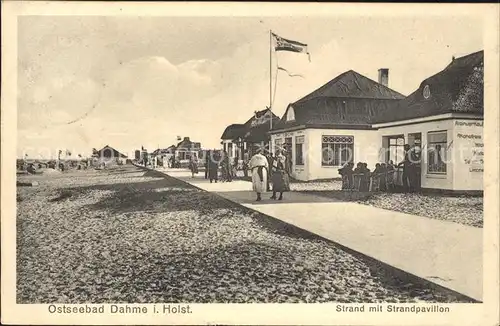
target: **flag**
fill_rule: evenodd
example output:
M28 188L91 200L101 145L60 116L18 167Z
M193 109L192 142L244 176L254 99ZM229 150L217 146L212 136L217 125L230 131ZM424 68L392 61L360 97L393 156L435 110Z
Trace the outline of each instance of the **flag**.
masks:
M270 108L266 106L266 110L267 110L265 114L264 115L265 118L267 119L272 118L272 113Z
M299 74L292 74L287 70L284 68L278 66L278 68L276 69L284 71L291 77L299 77L304 78L304 76Z
M272 34L276 41L275 47L275 51L288 51L298 53L304 53L308 55L309 60L310 62L310 54L308 51L308 46L307 44L292 40L286 39L277 35L273 33Z

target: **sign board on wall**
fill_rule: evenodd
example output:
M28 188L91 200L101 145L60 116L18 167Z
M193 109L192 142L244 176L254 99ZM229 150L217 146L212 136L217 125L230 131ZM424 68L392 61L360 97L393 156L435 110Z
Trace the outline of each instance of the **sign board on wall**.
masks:
M483 128L483 121L457 120L454 125L455 135L455 150L458 155L457 159L467 166L469 173L482 173L484 170L484 151Z

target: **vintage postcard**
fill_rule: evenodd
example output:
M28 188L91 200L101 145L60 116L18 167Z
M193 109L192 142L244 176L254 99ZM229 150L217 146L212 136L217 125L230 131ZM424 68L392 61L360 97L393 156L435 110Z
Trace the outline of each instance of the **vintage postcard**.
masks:
M360 4L89 2L55 2L3 1L2 6L1 164L2 324L215 325L492 325L499 324L499 4Z

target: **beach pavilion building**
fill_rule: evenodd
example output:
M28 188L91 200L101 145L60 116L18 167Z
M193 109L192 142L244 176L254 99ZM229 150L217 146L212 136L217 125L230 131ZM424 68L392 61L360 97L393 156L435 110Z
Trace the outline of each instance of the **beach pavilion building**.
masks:
M274 152L278 147L291 149L293 178L305 181L340 177L337 170L349 160L355 162L366 162L372 171L376 163L392 161L397 164L404 156L404 145L408 144L421 154L419 176L421 188L454 191L482 191L483 152L483 50L463 57L456 58L442 71L422 81L418 89L406 97L388 87L388 69L380 69L378 83L351 70L340 75L317 90L288 106L281 120L270 132Z
M246 156L250 157L255 153L258 148L268 148L269 144L271 138L269 134L272 125L279 123L280 118L267 108L260 111L256 111L252 117L243 124L233 124L228 126L224 131L221 137L221 142L223 150L227 151L228 155L232 158L237 157L241 159L247 154Z

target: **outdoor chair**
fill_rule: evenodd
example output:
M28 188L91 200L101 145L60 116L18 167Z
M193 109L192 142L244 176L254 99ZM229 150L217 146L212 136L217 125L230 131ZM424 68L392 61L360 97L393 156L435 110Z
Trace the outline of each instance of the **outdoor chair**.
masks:
M363 174L353 174L353 181L352 190L355 191L360 191L361 185L363 178Z
M371 192L375 192L380 191L380 185L381 177L383 177L383 174L374 174L370 179L370 184L369 191Z
M340 189L345 190L351 190L352 187L349 181L349 177L347 175L343 175L342 178L342 188Z
M393 170L391 171L387 171L385 176L386 178L386 186L388 191L390 191L394 190L395 186L395 172L397 172Z
M352 200L353 191L354 192L359 192L361 187L361 185L363 178L363 174L353 174L352 177L352 184L349 184L349 186L347 190L349 193L349 199Z

